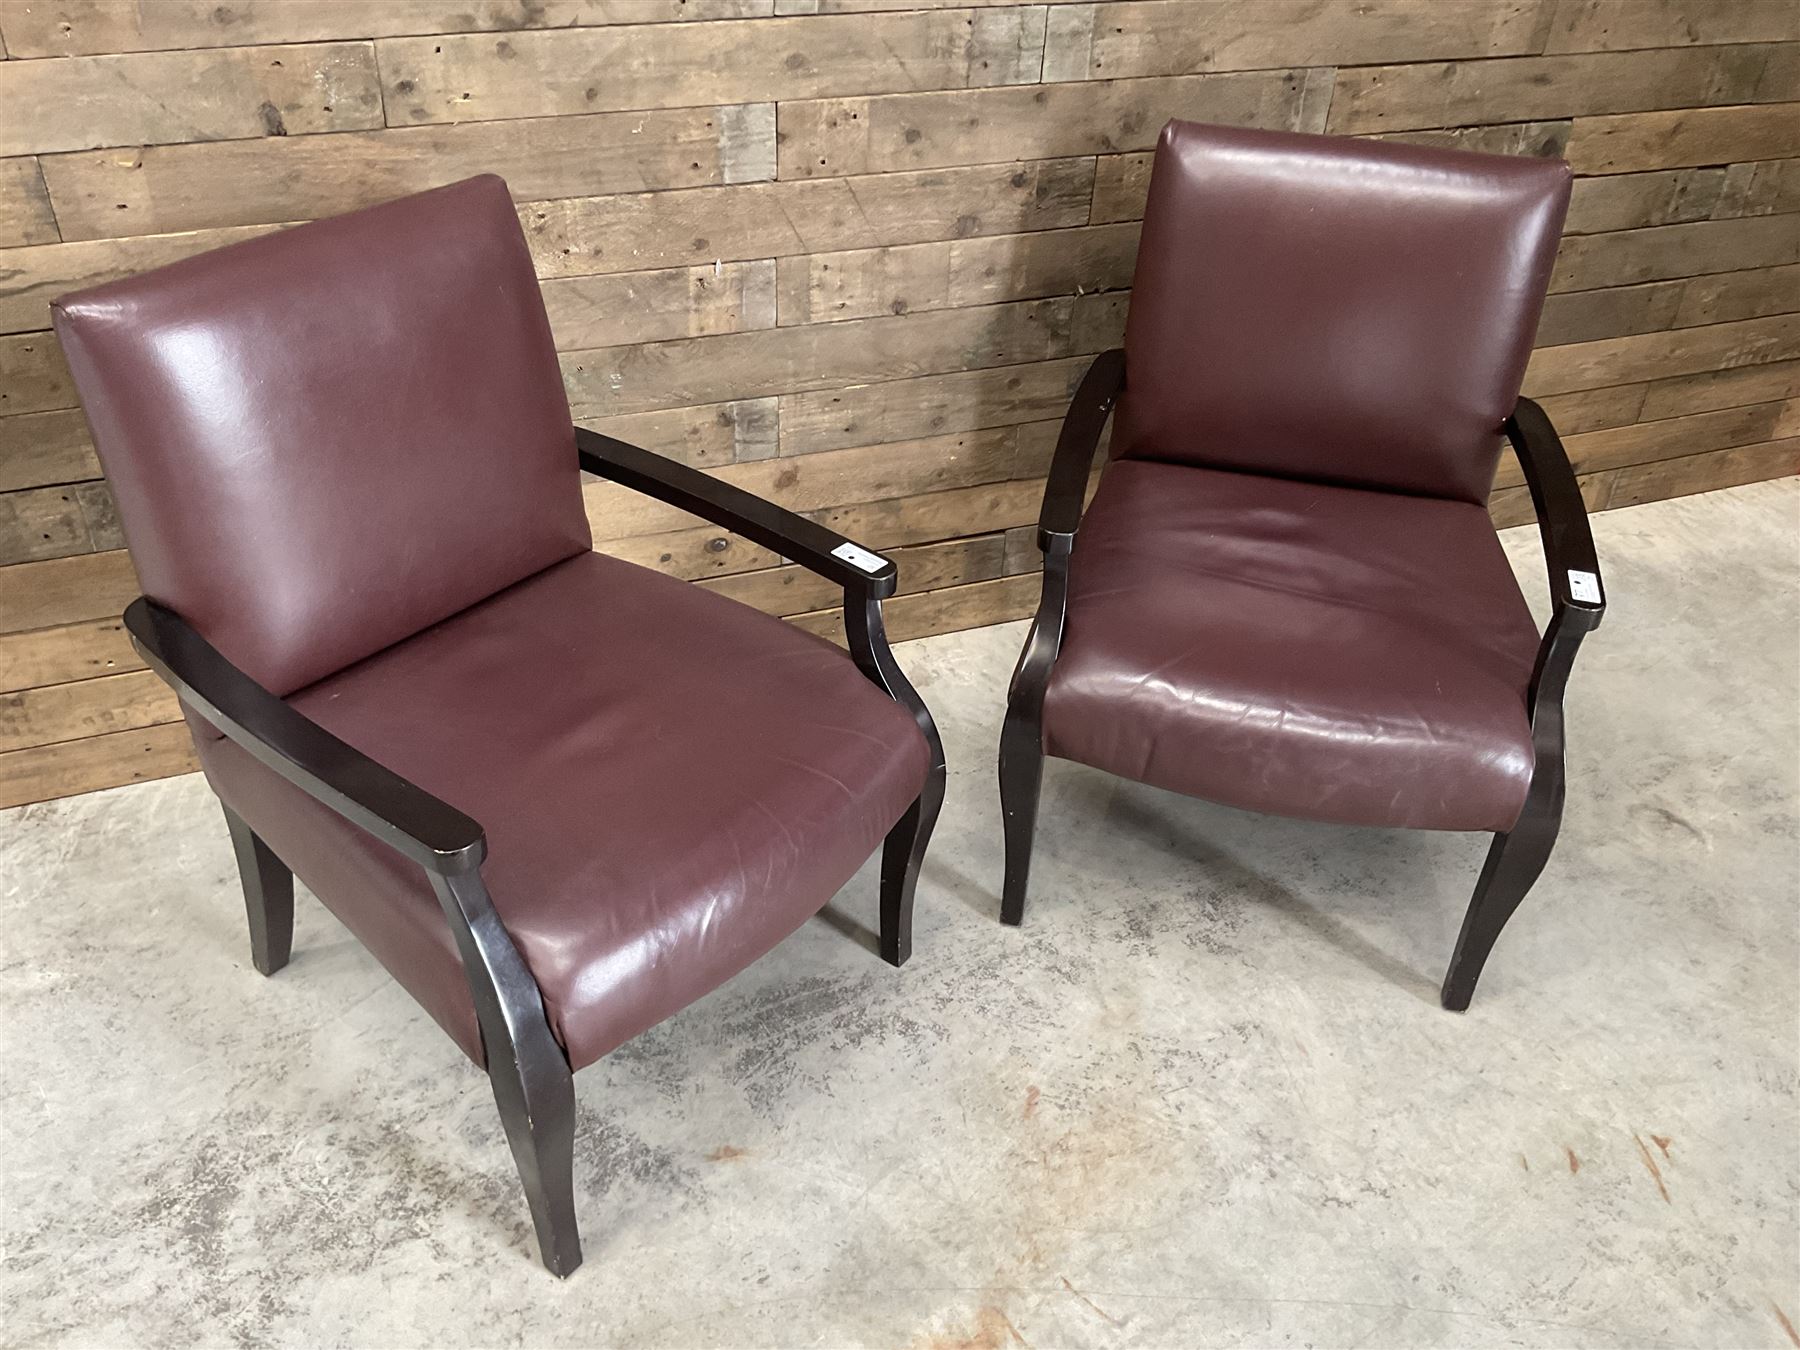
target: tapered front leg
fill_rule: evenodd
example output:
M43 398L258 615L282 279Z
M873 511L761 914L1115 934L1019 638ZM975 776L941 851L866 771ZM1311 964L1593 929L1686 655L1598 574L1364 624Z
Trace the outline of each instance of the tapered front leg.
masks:
M249 923L253 965L265 977L285 967L291 957L294 908L292 872L234 811L221 803L233 844Z
M1010 709L1002 730L998 771L1002 809L1005 858L1001 916L1003 924L1022 925L1041 789L1043 757L1041 728L1035 719Z
M557 1277L567 1277L581 1264L582 1254L573 1196L574 1095L571 1071L564 1051L550 1029L540 990L494 909L478 870L431 878L457 942L478 1018L490 1082L526 1195L544 1265Z
M940 749L920 796L888 834L884 843L881 874L880 953L895 968L904 964L911 955L914 900L919 871L943 802L946 780L946 767Z

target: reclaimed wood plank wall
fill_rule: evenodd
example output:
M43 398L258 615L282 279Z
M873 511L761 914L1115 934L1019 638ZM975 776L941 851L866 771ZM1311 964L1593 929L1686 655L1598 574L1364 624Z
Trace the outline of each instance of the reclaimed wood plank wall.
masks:
M889 608L899 638L1024 617L1036 597L1030 530L1058 418L1088 356L1120 340L1152 143L1169 116L1567 157L1580 179L1527 387L1559 418L1592 506L1601 509L1795 472L1800 415L1800 6L1789 0L1151 0L1051 4L870 0L0 0L0 806L189 770L193 764L174 700L134 658L116 620L136 584L47 315L52 296L268 230L490 170L508 178L537 261L578 419L699 464L897 555L906 591ZM598 546L835 634L830 590L771 554L606 484L587 488ZM1528 518L1516 465L1505 465L1492 504L1502 524Z

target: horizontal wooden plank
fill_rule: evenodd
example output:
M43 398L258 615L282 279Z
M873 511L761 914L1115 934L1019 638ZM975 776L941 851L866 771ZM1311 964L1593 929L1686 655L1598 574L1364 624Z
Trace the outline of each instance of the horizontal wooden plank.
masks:
M1791 437L1762 445L1741 447L1615 470L1608 478L1604 509L1612 509L1800 474L1800 438Z
M1479 153L1552 158L1564 157L1573 122L1564 119L1528 121L1508 124L1374 134L1371 138L1399 143Z
M1718 212L1720 217L1753 214L1749 211L1719 210L1729 170L1721 166L1614 175L1576 180L1563 235L1585 235L1704 220Z
M1538 349L1533 353L1527 369L1525 392L1535 397L1800 357L1800 316L1784 315L1773 317Z
M1500 5L1445 3L1440 0L1393 0L1376 6L1360 0L1266 0L1249 7L1236 0L1127 0L1123 3L1059 5L1051 9L1042 75L1045 81L1094 80L1295 66L1346 66L1375 61L1418 61L1488 57L1536 51L1549 16L1550 0Z
M109 493L103 483L94 482L0 493L0 566L121 548L123 543Z
M889 639L901 642L952 631L1007 622L1029 616L1037 607L1041 586L1037 577L1021 574L895 598L883 605ZM845 641L842 610L837 609L796 616L790 622L842 645Z
M77 409L0 417L0 493L26 488L74 483L99 477L100 471L83 416Z
M818 98L852 93L962 88L1037 80L1042 61L1045 11L1037 6L981 11L908 12L869 17L798 17L748 23L700 23L668 27L595 27L480 35L385 39L377 43L388 118L395 125L554 116L599 111Z
M1092 158L1066 158L1026 164L1006 164L914 173L886 173L816 182L783 182L568 200L528 206L520 211L540 276L549 277L764 258L1085 225L1094 173Z
M204 0L33 0L0 8L0 27L11 55L26 58L325 41L335 39L628 23L634 24L766 15L772 12L772 0L379 0L236 0L230 5Z
M326 43L7 62L0 65L0 156L189 141L266 137L381 127L382 107L373 46L365 42Z
M870 502L806 513L834 530L871 548L883 550L968 536L996 533L1036 518L1045 488L1042 480L1021 480L939 492L911 498ZM773 567L784 561L774 554L711 526L605 542L600 551L676 576L693 579Z
M123 731L72 742L0 753L0 809L195 771L199 767L185 722L175 722L139 730Z
M174 694L157 676L146 670L0 694L0 753L148 727L181 719L180 706Z
M1575 473L1582 475L1777 439L1800 431L1800 405L1790 400L1697 413L1562 437ZM1496 478L1496 487L1512 487L1524 482L1515 463L1510 465Z
M1588 291L1565 292L1548 297L1537 333L1538 346L1575 343L1667 329L1733 321L1800 310L1800 270L1790 264Z
M95 239L309 219L338 214L491 171L505 178L516 202L744 182L772 178L775 161L775 107L767 103L628 114L615 113L449 126L407 127L336 134L136 147L44 156L44 173L64 239Z
M1787 264L1800 260L1800 214L1685 223L1564 239L1551 279L1552 292L1586 290L1672 278Z
M1562 0L1547 36L1546 49L1551 52L1584 51L1764 41L1790 41L1800 38L1800 12L1787 0L1610 0Z
M1019 478L1040 477L1047 473L1058 424L1046 422L960 433L905 442L829 451L723 467L714 476L796 512L810 512L869 499L902 498ZM701 525L695 517L616 484L595 481L583 489L590 525L597 543L638 535L677 531Z
M1082 357L945 374L788 395L780 397L780 453L792 455L1026 422L1061 419L1090 358Z
M1123 329L1123 298L1109 294L906 315L565 353L561 362L572 402L613 415L962 370L1016 364L1097 351L1119 343Z
M1577 119L1566 146L1565 156L1578 174L1610 174L1698 165L1720 165L1742 161L1787 158L1800 155L1800 103L1784 103L1641 113Z
M908 594L1000 576L1004 555L1004 536L996 534L890 551L887 556L898 566L898 594ZM784 616L842 606L844 596L843 587L802 567L793 565L702 580L698 584L770 614Z
M113 618L0 635L0 693L28 689L143 669L144 665L132 647L121 620Z
M753 331L776 325L776 264L768 260L554 279L541 286L558 349L569 350L695 336Z
M1130 285L1137 247L1138 225L1121 224L782 258L778 309L783 326L1119 289Z
M0 333L21 333L45 330L51 326L50 302L68 292L114 280L270 231L274 226L255 226L126 239L59 243L9 250L0 269Z
M61 238L44 183L38 159L30 155L0 159L0 249L56 242Z
M1788 399L1800 398L1800 360L1786 360L1734 369L1712 370L1650 382L1639 415L1646 420L1664 419L1686 413Z
M47 410L72 409L77 403L73 383L59 345L49 331L18 335L0 335L0 417Z
M1800 309L1800 266L1789 265L1695 277L1685 284L1681 304L1674 317L1673 326L1679 327L1718 323L1789 312ZM1795 222L1800 231L1800 216L1787 217Z
M1566 436L1588 431L1631 424L1639 419L1650 386L1647 382L1545 397L1537 400L1561 435Z
M1737 163L1728 167L1719 202L1714 214L1721 217L1800 212L1800 157Z
M685 407L616 417L590 416L584 407L574 409L576 423L699 468L769 458L778 452L779 402L773 397Z
M1327 124L1329 132L1348 134L1561 119L1583 116L1757 102L1773 46L1757 44L1744 46L1675 48L1504 59L1380 65L1339 71Z
M1142 220L1153 163L1153 154L1149 152L1101 155L1096 160L1095 180L1090 219L1094 223Z
M0 633L12 633L88 620L117 617L140 591L128 554L119 550L0 567Z
M1279 71L1167 77L1121 82L1106 81L1000 88L951 93L921 93L783 103L779 110L778 173L784 179L864 174L880 169L909 169L1140 150L1152 147L1165 121L1175 117L1235 125L1299 129L1307 71Z

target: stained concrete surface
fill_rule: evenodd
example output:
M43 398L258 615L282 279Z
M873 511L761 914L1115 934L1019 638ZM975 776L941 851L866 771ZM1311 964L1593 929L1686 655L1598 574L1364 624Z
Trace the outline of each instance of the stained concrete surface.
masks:
M1441 1012L1434 998L1484 841L1260 819L1058 764L1048 774L1033 900L1022 932L995 922L1001 856L992 766L1004 685L1023 625L939 637L901 649L943 727L954 776L920 894L916 957L894 973L845 930L873 920L874 878L867 868L828 912L743 977L579 1076L578 1188L588 1264L560 1285L535 1265L524 1209L484 1080L316 903L302 898L294 964L270 981L251 970L226 834L200 778L153 783L0 814L5 1076L0 1341L35 1345L1026 1346L1792 1346L1800 1316L1800 1112L1797 1108L1799 486L1792 480L1611 513L1595 520L1612 606L1570 689L1570 805L1560 850L1501 944L1468 1015ZM1525 530L1507 541L1534 597L1541 588L1536 538Z

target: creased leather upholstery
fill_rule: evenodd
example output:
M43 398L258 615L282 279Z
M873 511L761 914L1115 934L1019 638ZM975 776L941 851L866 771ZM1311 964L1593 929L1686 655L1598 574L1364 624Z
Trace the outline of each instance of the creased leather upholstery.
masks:
M569 411L533 268L505 183L488 175L377 207L258 238L60 299L54 317L145 594L179 612L232 661L274 692L286 693L376 651L590 545Z
M922 789L929 754L916 723L831 644L731 600L622 561L586 552L291 697L293 705L345 740L484 824L491 849L483 873L504 924L539 983L553 1029L578 1069L724 982L817 912L872 853ZM293 867L473 1058L481 1058L472 1004L446 923L423 873L297 792L228 741L200 737L201 760L222 797Z
M1127 379L1111 445L1114 456L1201 464L1481 502L1494 480L1502 425L1518 395L1569 199L1570 172L1560 161L1481 155L1389 143L1171 122L1157 147L1126 332Z
M1258 811L1355 824L1470 830L1510 830L1523 806L1534 762L1526 699L1539 636L1484 508L1470 503L1127 459L1109 465L1074 544L1064 642L1045 695L1043 725L1047 752L1178 792Z

